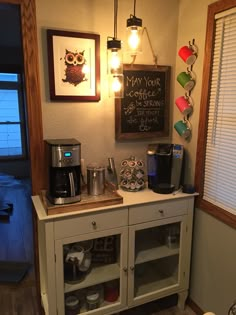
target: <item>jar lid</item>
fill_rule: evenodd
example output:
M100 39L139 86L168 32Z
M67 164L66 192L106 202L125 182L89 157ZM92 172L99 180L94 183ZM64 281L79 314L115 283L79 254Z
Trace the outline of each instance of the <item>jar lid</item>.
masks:
M105 167L97 164L98 163L92 163L87 165L87 170L98 171L104 171L105 169Z
M79 303L79 299L75 296L73 295L69 295L71 296L66 297L65 302L66 306L72 308L77 307Z
M90 302L96 302L99 298L99 293L94 291L95 292L89 292L86 297L87 301Z

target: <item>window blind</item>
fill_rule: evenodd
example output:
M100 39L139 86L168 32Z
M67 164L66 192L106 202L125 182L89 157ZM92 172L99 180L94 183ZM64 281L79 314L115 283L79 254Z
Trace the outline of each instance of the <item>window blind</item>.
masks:
M225 210L236 215L236 122L236 12L230 12L216 18L216 29L214 41L213 60L212 69L211 86L209 102L209 107L208 126L206 148L204 185L203 194L203 198L215 205L220 207Z

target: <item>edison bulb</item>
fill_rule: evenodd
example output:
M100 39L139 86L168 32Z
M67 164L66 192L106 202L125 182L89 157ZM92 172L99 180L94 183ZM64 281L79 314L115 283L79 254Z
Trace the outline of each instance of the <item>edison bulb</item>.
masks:
M113 77L112 84L112 91L115 92L115 93L120 91L122 87L122 86L121 82L120 82L118 77Z
M110 64L111 69L116 70L120 68L121 63L119 55L117 51L112 51L111 55Z
M139 33L137 29L138 28L132 28L131 31L128 41L129 45L132 50L137 50L137 48L138 48L140 44L140 40Z

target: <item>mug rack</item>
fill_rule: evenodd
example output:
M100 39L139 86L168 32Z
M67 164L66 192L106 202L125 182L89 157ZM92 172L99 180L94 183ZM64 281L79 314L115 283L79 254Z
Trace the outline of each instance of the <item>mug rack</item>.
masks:
M195 39L192 39L192 41L189 41L188 46L184 46L179 49L178 55L187 65L186 71L181 73L177 76L177 80L184 89L185 93L184 94L184 99L187 101L184 108L184 104L176 104L179 109L183 115L182 123L181 125L181 121L176 122L174 126L175 129L181 137L182 136L186 140L190 139L192 133L191 129L191 124L189 119L193 112L193 110L189 110L186 115L186 110L184 110L185 107L189 106L193 107L193 100L191 96L191 93L196 84L196 79L193 71L193 67L195 62L197 58L197 48L195 44ZM179 99L177 97L176 101Z

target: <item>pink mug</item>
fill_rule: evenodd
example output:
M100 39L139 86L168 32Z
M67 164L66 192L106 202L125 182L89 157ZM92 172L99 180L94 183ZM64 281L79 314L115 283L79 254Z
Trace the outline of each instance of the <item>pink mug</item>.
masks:
M188 46L184 46L180 48L178 54L187 65L191 65L194 64L194 63L196 59L196 54L191 45L189 48Z
M175 100L175 103L178 108L183 115L186 116L191 114L193 110L192 103L190 97L181 96L179 97Z

